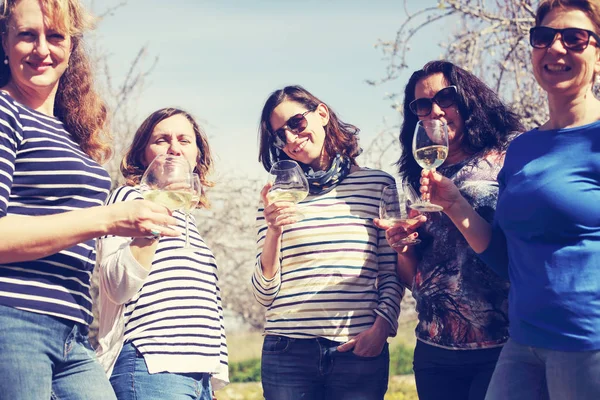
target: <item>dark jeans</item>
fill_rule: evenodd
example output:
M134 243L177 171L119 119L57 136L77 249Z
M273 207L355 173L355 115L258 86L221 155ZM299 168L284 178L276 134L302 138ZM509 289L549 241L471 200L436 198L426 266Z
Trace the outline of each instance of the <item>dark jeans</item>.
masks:
M417 340L414 356L413 368L415 376L419 400L483 400L500 354L502 347L476 350L450 350L430 345Z
M294 339L281 336L267 335L264 339L261 368L264 396L266 400L382 400L387 389L389 369L389 353L387 343L381 354L375 357L361 357L349 352L342 353L335 350L340 343L321 338L309 339Z

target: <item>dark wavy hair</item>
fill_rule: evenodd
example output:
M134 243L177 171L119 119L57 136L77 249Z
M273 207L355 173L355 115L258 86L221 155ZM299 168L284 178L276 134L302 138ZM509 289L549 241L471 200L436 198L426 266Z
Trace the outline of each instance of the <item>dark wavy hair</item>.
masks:
M108 126L108 114L106 105L94 88L94 78L89 60L83 44L83 33L93 27L93 18L84 8L79 0L42 0L41 4L45 15L58 31L71 36L72 46L68 67L60 79L56 95L54 107L54 116L63 122L65 128L73 137L85 153L98 162L102 163L110 158L112 151L110 144L110 134ZM0 6L0 34L5 35L7 31L7 25L19 0L4 0ZM10 67L0 62L0 87L4 87L11 79ZM0 45L0 61L6 58L4 48Z
M356 126L341 121L329 106L299 85L293 85L277 90L270 94L262 110L259 131L259 160L268 172L272 165L277 161L290 158L284 152L273 145L273 136L270 118L273 111L277 106L285 101L292 101L303 105L309 110L314 110L321 104L325 104L329 111L329 121L325 128L325 140L324 145L326 153L332 158L338 153L350 159L353 165L357 165L355 160L362 150L359 145L358 135L360 131Z
M415 89L418 82L422 79L437 73L442 73L448 85L456 85L458 92L456 105L460 116L464 122L464 129L461 146L462 150L472 156L478 155L482 156L491 151L503 152L507 148L511 138L518 132L522 132L523 128L516 113L512 112L500 99L497 94L478 78L469 72L447 61L432 61L425 64L423 68L413 73L405 88L403 107L404 117L399 136L402 152L397 164L404 182L409 183L418 190L421 168L414 159L411 149L414 130L419 118L410 110L409 105L415 98Z
M197 163L194 168L194 172L198 173L202 187L211 187L215 184L207 179L212 167L213 161L206 135L195 120L192 115L180 109L168 107L160 109L152 113L145 119L137 130L135 134L131 145L125 154L121 163L121 172L125 179L127 185L132 186L139 184L141 178L146 168L143 163L144 153L152 133L157 124L166 119L178 115L183 115L192 125L196 138L196 144L198 148L198 154ZM209 202L203 189L197 208L209 208Z

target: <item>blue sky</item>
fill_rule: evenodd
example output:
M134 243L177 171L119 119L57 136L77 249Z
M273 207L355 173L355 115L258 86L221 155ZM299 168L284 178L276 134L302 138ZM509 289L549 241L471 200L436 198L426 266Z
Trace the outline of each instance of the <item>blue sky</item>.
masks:
M303 0L131 0L101 23L97 31L100 45L110 52L109 66L116 77L123 76L139 48L147 44L151 57L158 56L159 60L148 81L144 95L138 105L138 124L151 112L164 106L179 106L189 111L202 122L215 155L217 172L228 170L238 171L241 176L259 177L267 175L257 160L257 130L260 113L265 100L271 92L288 84L301 84L335 110L342 119L361 128L361 142L365 147L384 127L399 123L399 117L385 98L386 92L401 92L411 72L421 67L426 61L439 57L442 51L437 45L439 32L425 32L416 38L409 61L409 69L399 80L380 86L370 86L364 80L382 78L387 64L380 50L373 48L378 39L392 40L405 17L404 0ZM435 0L408 0L408 10L436 4ZM95 1L95 13L120 2L117 0Z

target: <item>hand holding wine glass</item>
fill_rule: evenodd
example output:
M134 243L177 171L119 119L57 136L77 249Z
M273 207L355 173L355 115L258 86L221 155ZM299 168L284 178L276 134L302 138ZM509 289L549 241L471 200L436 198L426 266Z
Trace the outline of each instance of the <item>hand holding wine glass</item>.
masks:
M442 121L434 119L432 120L422 120L417 122L414 133L412 145L413 155L417 163L426 171L433 171L438 167L442 165L448 154L448 132L447 125ZM427 212L442 211L443 207L431 203L427 200L416 202L410 207L421 212Z
M417 212L411 209L413 202L411 196L406 191L404 186L392 184L383 189L380 202L379 212L380 220L378 226L387 228L392 232L398 230L407 235L397 241L390 243L391 247L400 247L414 245L420 243L420 239L416 238L412 236L416 228L422 224L422 220ZM396 234L388 235L392 237Z
M292 218L296 222L301 220L305 217L296 208L296 212L290 212L290 207L281 206L277 204L273 207L271 205L281 202L290 202L296 204L303 200L308 194L308 182L301 168L295 161L289 160L284 160L274 163L269 173L268 183L270 186L266 195L267 204L265 204L265 212L275 217L275 220L278 221L283 218Z

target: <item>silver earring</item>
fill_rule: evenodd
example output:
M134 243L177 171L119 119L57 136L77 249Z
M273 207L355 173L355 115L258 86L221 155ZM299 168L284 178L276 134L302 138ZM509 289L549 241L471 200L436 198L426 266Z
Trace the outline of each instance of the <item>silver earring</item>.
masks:
M4 61L3 61L5 65L8 65L9 63L8 58L9 57L5 55Z

